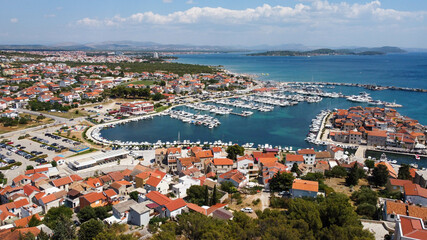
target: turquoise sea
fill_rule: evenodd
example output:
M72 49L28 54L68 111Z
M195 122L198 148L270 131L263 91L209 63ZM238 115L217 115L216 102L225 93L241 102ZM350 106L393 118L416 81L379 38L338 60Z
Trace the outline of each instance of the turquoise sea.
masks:
M360 83L417 88L427 89L427 53L414 53L373 56L333 56L303 57L253 57L247 56L243 53L229 53L225 54L205 54L177 55L177 62L210 65L221 65L232 72L258 75L261 80L290 81L314 81ZM201 141L212 141L219 140L241 144L248 143L291 146L295 149L307 147L322 148L308 143L304 140L308 132L311 121L322 109L345 108L357 105L368 106L363 104L350 102L344 99L335 99L325 98L319 103L302 103L289 107L277 107L271 112L255 112L252 116L245 118L233 115L225 116L215 115L222 123L219 127L212 129L205 127L192 125L167 117L157 117L153 119L130 123L103 130L102 136L109 139L127 141L144 141L155 142L159 140L164 142L177 140L178 131L182 140ZM418 120L423 124L427 126L427 93L388 90L382 91L371 91L361 88L340 86L333 89L323 89L328 91L341 92L346 95L357 94L362 91L370 93L373 98L391 102L395 101L404 106L397 110L402 114ZM413 157L392 156L400 162L413 162ZM427 161L420 161L419 166L427 166ZM192 110L181 107L187 111Z

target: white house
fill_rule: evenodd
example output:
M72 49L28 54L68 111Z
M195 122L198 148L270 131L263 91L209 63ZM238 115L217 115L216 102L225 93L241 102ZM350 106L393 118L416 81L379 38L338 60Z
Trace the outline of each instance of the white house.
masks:
M295 179L292 185L291 194L293 198L310 197L316 197L318 192L318 182L316 181L312 181L297 179Z
M140 203L130 206L130 210L128 220L129 223L133 225L142 226L148 226L150 219L150 210L146 205L146 203Z
M239 170L234 169L220 175L219 174L218 181L219 183L226 182L231 182L237 188L239 188L245 186L248 182L248 178L243 175Z
M303 155L304 161L305 164L312 165L315 163L315 153L314 149L301 149L303 150L298 150L298 154L301 155Z
M423 188L419 185L417 184L409 183L404 185L404 200L414 204L418 204L425 207L426 205L427 207L427 189Z
M189 176L184 176L180 178L179 179L179 183L172 186L172 190L175 196L179 198L183 198L187 196L187 194L186 192L191 186L196 185L200 185L200 181L199 179L195 179Z
M173 200L165 205L166 210L164 211L163 216L165 217L174 218L184 212L187 208L187 203L181 198L177 198L179 199Z
M147 191L148 192L153 191L157 191L161 193L162 194L166 194L169 189L169 184L171 181L170 176L167 175L163 177L163 178L155 176L150 176L148 180L147 180L145 184L145 188Z

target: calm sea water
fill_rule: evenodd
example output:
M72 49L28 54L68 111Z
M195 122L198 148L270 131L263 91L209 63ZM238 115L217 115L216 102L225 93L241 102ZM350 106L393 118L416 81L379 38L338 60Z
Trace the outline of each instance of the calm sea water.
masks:
M427 53L414 53L378 56L341 56L301 57L250 57L240 53L226 54L178 55L178 62L209 65L221 65L233 72L255 74L259 75L261 80L290 81L316 81L362 83L374 83L380 85L389 85L418 88L427 88ZM131 141L143 141L156 142L157 140L168 141L176 141L179 132L182 140L201 141L212 141L219 140L242 144L247 143L264 144L268 143L274 146L291 146L295 148L313 147L320 148L309 144L304 139L308 132L311 121L322 109L345 108L358 105L367 106L363 104L350 102L344 99L333 99L325 98L322 102L313 104L303 103L289 107L276 107L274 111L265 113L255 112L252 116L245 118L233 115L225 116L216 115L222 124L214 129L192 125L167 117L155 117L154 119L135 122L102 131L102 135L106 138L114 140ZM418 120L423 124L427 125L427 93L421 93L389 90L383 91L371 91L359 88L339 86L334 89L324 89L328 91L341 92L346 95L355 94L364 91L370 93L373 98L388 101L395 101L404 106L397 110L402 114ZM394 158L400 161L412 161L412 157L401 157ZM420 161L419 166L427 166L427 162ZM270 75L261 76L262 72ZM186 111L193 110L182 107Z

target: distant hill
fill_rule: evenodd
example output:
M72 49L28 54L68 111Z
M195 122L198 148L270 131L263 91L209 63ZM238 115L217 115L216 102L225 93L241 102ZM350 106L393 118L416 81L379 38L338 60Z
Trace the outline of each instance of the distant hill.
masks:
M323 48L314 50L304 51L269 51L257 53L247 54L249 56L308 56L331 55L382 55L390 53L404 53L405 51L397 47L391 47L385 46L387 47L371 48L366 48L344 49L335 49L337 50L327 48Z
M221 46L217 46L201 45L202 46L194 45L166 44L162 44L151 42L123 41L109 41L107 42L102 42L82 44L74 43L66 43L50 45L0 45L0 50L68 50L96 51L122 51L126 50L130 51L134 50L135 51L211 51L239 51L239 48Z

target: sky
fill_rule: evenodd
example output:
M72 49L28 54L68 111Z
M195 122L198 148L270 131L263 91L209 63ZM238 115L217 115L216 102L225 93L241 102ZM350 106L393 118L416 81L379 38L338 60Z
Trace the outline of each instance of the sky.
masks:
M347 46L394 46L410 48L427 48L427 0L369 0L365 1L351 0L271 0L267 1L247 0L85 0L36 0L0 0L0 44L40 44L85 43L126 40L167 44L180 44L230 46L238 46L242 47L264 45L300 44L308 46L336 47Z

